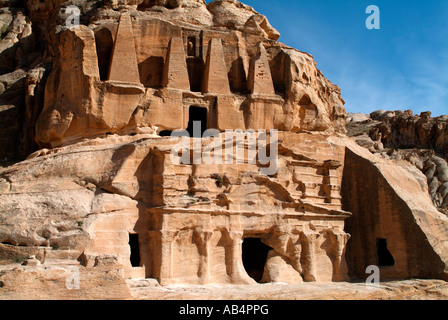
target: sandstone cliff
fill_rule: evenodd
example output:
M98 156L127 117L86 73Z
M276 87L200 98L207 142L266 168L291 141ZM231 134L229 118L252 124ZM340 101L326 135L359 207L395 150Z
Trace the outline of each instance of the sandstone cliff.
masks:
M354 139L357 143L382 157L398 161L406 161L412 164L426 176L430 195L435 206L442 212L448 215L448 167L447 163L448 151L448 116L441 116L436 118L432 117L430 112L425 112L419 115L413 115L412 111L392 111L378 110L369 115L357 114L348 115L347 134Z

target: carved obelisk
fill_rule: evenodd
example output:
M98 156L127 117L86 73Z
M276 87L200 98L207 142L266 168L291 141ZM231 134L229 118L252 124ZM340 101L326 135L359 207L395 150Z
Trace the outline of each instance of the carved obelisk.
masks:
M204 75L202 86L202 92L206 93L225 94L230 94L230 88L227 69L225 60L224 56L223 47L221 39L212 38L209 43L207 58Z
M259 43L259 53L253 60L250 69L249 73L248 82L249 91L253 94L274 95L275 93L271 72L266 51L262 43Z
M185 53L184 46L182 38L173 37L170 42L166 59L164 71L163 78L162 86L175 89L190 90L190 85L187 66Z
M135 46L133 30L131 18L129 12L123 12L121 15L119 24L115 40L112 56L109 75L109 81L123 82L128 83L141 83L139 74L137 58Z

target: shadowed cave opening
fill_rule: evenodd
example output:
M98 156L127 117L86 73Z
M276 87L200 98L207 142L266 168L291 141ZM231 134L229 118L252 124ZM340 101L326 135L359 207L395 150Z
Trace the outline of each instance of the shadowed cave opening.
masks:
M191 137L198 138L202 138L203 134L207 129L207 109L205 108L193 106L189 108L189 121L187 130L190 136ZM198 123L200 123L201 128L195 132L194 131L194 125L198 125Z
M132 267L140 267L140 260L141 262L140 254L140 250L139 239L138 234L129 234L129 244L131 251L130 260Z
M108 80L110 65L113 49L114 43L111 31L106 28L104 28L95 33L95 37L96 47L98 59L98 64L100 75L100 80L104 81Z
M187 66L190 84L190 91L195 92L201 92L202 87L201 89L202 84L204 71L205 67L203 59L199 56L188 56L187 59ZM197 50L196 48L193 50Z
M170 130L164 130L160 132L159 135L161 137L169 137L171 136L173 132Z
M248 275L252 278L257 282L260 283L263 277L264 270L267 258L269 252L272 248L263 243L260 238L244 238L242 246L242 255L243 265Z
M146 59L140 62L138 65L141 83L146 87L157 88L161 88L162 86L163 75L164 65L164 58L156 56L151 56Z
M377 239L377 248L378 262L379 266L385 267L386 266L394 266L395 262L394 259L387 246L387 239Z

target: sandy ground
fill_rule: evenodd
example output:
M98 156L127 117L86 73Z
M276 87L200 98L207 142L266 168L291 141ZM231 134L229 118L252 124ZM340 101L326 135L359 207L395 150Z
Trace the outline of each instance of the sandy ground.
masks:
M161 287L155 280L147 279L141 280L127 280L133 299L158 300L448 300L448 283L440 280L413 280L385 282L376 286L363 283L304 283L293 285L279 283L252 285L225 285L191 286L181 285Z
M205 286L189 285L176 285L162 286L154 279L124 280L121 268L114 265L109 266L88 268L80 267L79 272L80 289L74 290L67 289L67 281L72 274L69 268L79 266L78 261L58 261L58 263L51 263L34 267L17 264L0 265L0 300L33 300L37 299L80 300L110 299L117 300L194 300L198 301L211 300L340 300L448 300L448 282L437 280L409 279L411 280L382 282L376 286L372 284L348 282L312 283L307 282L293 285L282 283L259 284L253 285L209 285Z

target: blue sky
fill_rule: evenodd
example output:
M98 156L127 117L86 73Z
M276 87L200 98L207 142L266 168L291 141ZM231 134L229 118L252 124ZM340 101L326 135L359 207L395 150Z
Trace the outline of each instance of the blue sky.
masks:
M267 16L272 26L281 33L280 41L290 46L313 55L318 67L329 80L341 87L348 112L359 112L368 113L377 109L398 110L412 109L416 115L423 111L431 111L435 117L448 112L448 0L298 0L242 0L260 13ZM365 25L367 17L366 8L370 5L377 5L380 10L380 30L368 30Z

